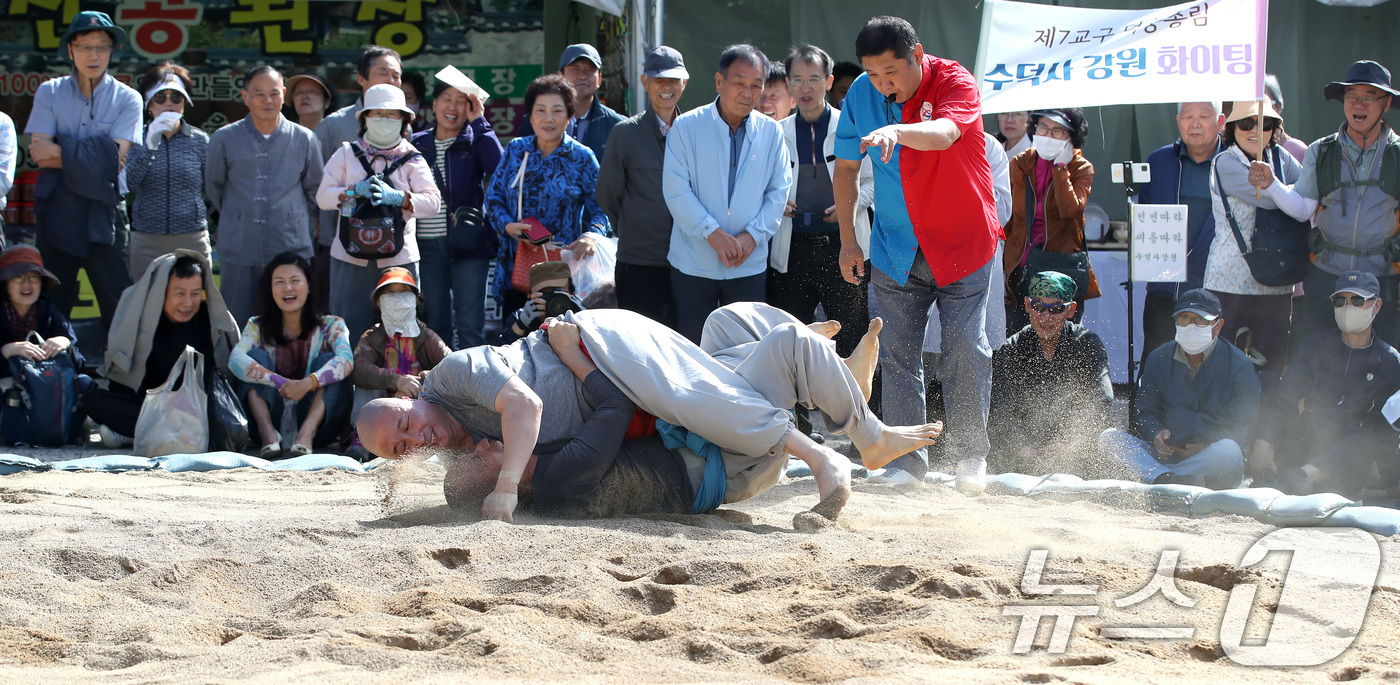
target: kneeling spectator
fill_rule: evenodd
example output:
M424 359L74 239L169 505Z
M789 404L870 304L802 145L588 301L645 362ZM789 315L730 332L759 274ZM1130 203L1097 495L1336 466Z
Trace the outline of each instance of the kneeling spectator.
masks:
M1396 432L1381 414L1388 397L1400 390L1400 352L1373 335L1372 324L1382 305L1379 282L1373 274L1349 270L1340 276L1331 297L1337 328L1314 333L1302 341L1259 423L1258 438L1250 455L1251 471L1257 473L1256 486L1274 480L1278 488L1290 494L1308 495L1315 491L1329 491L1355 498L1368 481L1373 465L1378 467L1385 489L1395 489L1399 475Z
M441 338L418 317L421 302L420 291L409 270L399 267L385 269L371 296L378 318L374 326L362 334L354 351L354 367L350 379L355 387L352 421L357 417L359 408L372 399L389 396L416 399L428 371L436 367L451 350ZM357 434L352 433L348 453L364 461L372 458L359 443Z
M1062 273L1047 270L1033 276L1023 306L1031 321L994 353L990 434L994 453L1003 461L1002 469L1028 473L1073 472L1093 439L1107 424L1107 414L1114 400L1105 347L1098 335L1072 320L1079 305L1073 301L1076 290L1074 279Z
M1136 397L1135 437L1116 429L1108 429L1100 436L1100 447L1106 460L1126 466L1144 482L1201 485L1217 490L1237 487L1243 478L1243 445L1247 445L1259 413L1260 387L1254 366L1241 350L1217 338L1225 324L1219 299L1203 288L1182 293L1175 308L1175 339L1148 354Z
M265 268L259 282L255 317L251 317L230 359L231 370L242 383L239 393L255 422L263 443L259 456L266 459L302 456L333 442L347 422L350 396L339 385L349 374L354 364L346 325L340 317L321 314L315 307L310 282L311 268L306 259L291 251L277 255ZM283 454L283 432L294 434L290 448Z
M530 290L529 299L507 318L499 337L493 344L500 345L510 344L539 329L545 318L564 313L560 310L551 314L548 310L547 300L557 297L567 299L567 303L561 301L555 306L570 311L579 311L585 308L575 295L569 267L565 262L554 261L533 265L529 270Z
M227 367L231 348L237 340L237 326L214 283L209 261L199 252L181 249L158 257L139 280L123 292L114 317L100 374L104 376L84 394L83 403L88 416L97 423L105 447L130 447L146 391L163 384L188 345L204 355L205 388L212 388L214 374Z
M30 245L14 245L0 254L0 279L5 285L5 317L0 318L0 353L8 360L16 357L36 361L48 360L65 352L71 354L75 370L81 371L84 361L76 344L76 336L67 318L42 294L45 290L58 284L58 279L45 268L39 251ZM0 425L7 441L28 443L29 410L22 401L17 406L7 402ZM12 376L9 362L0 366L0 387L8 392L23 380ZM77 437L84 422L76 401L71 419L72 433L67 436L70 442ZM85 390L91 379L79 373L77 393ZM17 421L25 428L13 435L8 428ZM20 412L22 416L12 417L11 412Z

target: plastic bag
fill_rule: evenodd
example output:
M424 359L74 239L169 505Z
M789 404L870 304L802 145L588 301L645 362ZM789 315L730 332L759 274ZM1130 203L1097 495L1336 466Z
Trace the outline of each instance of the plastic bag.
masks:
M587 238L594 243L594 251L590 256L580 259L575 258L572 251L566 249L561 257L569 265L574 286L574 292L579 300L586 300L595 289L606 283L614 283L617 247L617 239L590 233Z
M165 383L148 391L136 424L133 450L136 454L152 457L184 453L202 453L207 451L210 433L207 397L204 387L204 360L202 355L187 345L184 354L174 365ZM175 389L177 381L181 387Z

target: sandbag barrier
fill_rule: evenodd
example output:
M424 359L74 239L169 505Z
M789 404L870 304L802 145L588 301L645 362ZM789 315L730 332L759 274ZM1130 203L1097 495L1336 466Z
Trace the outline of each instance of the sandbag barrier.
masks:
M1220 514L1247 516L1275 526L1319 526L1352 527L1391 537L1400 533L1400 510L1385 507L1365 506L1336 494L1328 493L1292 497L1272 488L1244 488L1216 491L1201 487L1181 485L1153 485L1121 480L1086 480L1066 473L1042 476L1008 473L988 477L986 494L1047 498L1062 502L1087 501L1111 506L1199 517ZM0 476L27 471L83 471L116 472L162 470L169 472L206 471L247 468L271 471L311 471L334 469L364 474L386 462L378 459L364 464L344 455L314 454L274 462L230 451L195 454L179 454L147 459L128 455L104 455L57 462L43 462L23 455L0 455ZM793 478L811 476L810 468L795 458L788 463L787 476ZM932 471L924 478L927 484L951 486L955 477ZM852 478L865 478L880 474L853 463Z
M1400 511L1388 507L1366 506L1333 493L1322 493L1305 496L1290 496L1272 488L1241 488L1217 491L1202 487L1170 484L1155 485L1119 480L1087 480L1068 474L1041 476L1007 473L988 477L986 494L1047 498L1062 502L1087 501L1120 508L1129 508L1199 517L1221 514L1247 516L1278 527L1303 526L1353 527L1389 537L1400 534ZM955 477L940 473L929 473L924 482L951 486Z
M145 458L128 455L106 455L54 462L43 462L31 457L9 454L0 456L0 476L26 471L82 471L115 472L162 470L167 472L208 471L242 468L252 468L270 471L311 471L334 469L358 473L366 473L384 462L379 459L363 464L350 457L327 454L313 454L277 461L271 461L238 453L224 451L196 454L178 454L152 458Z

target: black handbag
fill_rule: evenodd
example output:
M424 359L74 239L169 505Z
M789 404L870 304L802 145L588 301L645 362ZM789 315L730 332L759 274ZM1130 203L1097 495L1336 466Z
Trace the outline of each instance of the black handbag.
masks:
M241 402L227 379L215 369L211 381L207 385L210 435L209 451L219 451L242 452L249 443L249 425Z
M1076 291L1073 300L1079 300L1087 294L1090 282L1090 268L1088 251L1066 253L1062 252L1053 252L1032 246L1027 249L1024 268L1018 267L1020 273L1013 281L1016 293L1022 297L1028 296L1030 281L1035 274L1045 271L1055 271L1066 275L1073 279L1076 285ZM1028 244L1031 239L1035 204L1032 180L1028 174L1026 181L1025 213L1026 217L1026 240Z
M487 229L485 214L481 208L464 206L456 209L448 215L447 244L450 256L464 255L474 253L480 250L483 242L482 238L486 235L494 236L494 231Z
M1221 203L1239 249L1254 279L1264 286L1276 287L1293 285L1303 280L1309 263L1309 223L1295 219L1279 209L1255 208L1255 227L1251 242L1248 246L1230 207L1229 196L1225 194L1217 167L1215 173L1216 189L1221 195ZM1277 152L1272 159L1275 177L1283 179Z

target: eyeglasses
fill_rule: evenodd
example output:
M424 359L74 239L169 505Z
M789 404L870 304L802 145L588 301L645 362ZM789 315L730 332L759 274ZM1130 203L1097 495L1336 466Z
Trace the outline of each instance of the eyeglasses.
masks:
M1237 129L1243 131L1252 131L1256 126L1257 120L1255 117L1251 117L1235 121ZM1273 118L1265 118L1262 130L1266 132L1275 130L1277 123Z
M1361 96L1348 94L1344 96L1344 101L1349 104L1357 103L1368 107L1373 105L1380 101L1383 98L1379 97Z
M1212 326L1215 321L1208 321L1196 315L1188 314L1181 314L1174 317L1175 326L1194 326L1204 328Z
M80 54L110 54L113 50L113 44L89 45L83 45L71 44L73 51Z
M1341 308L1349 304L1358 308L1364 307L1371 299L1360 295L1354 294L1349 295L1341 294L1332 296L1331 301L1334 308Z
M787 80L791 88L809 87L814 89L819 88L826 82L826 78L816 77L804 79L792 77Z
M1035 298L1028 298L1030 301L1030 306L1033 311L1038 313L1056 315L1063 314L1067 309L1070 304L1064 303L1047 303Z
M152 102L156 104L166 104L168 98L171 104L178 105L184 104L185 100L184 95L177 91L162 91L155 94L152 98Z
M1065 140L1070 137L1070 133L1068 129L1058 127L1052 128L1042 125L1036 127L1035 136L1048 137L1060 140Z

